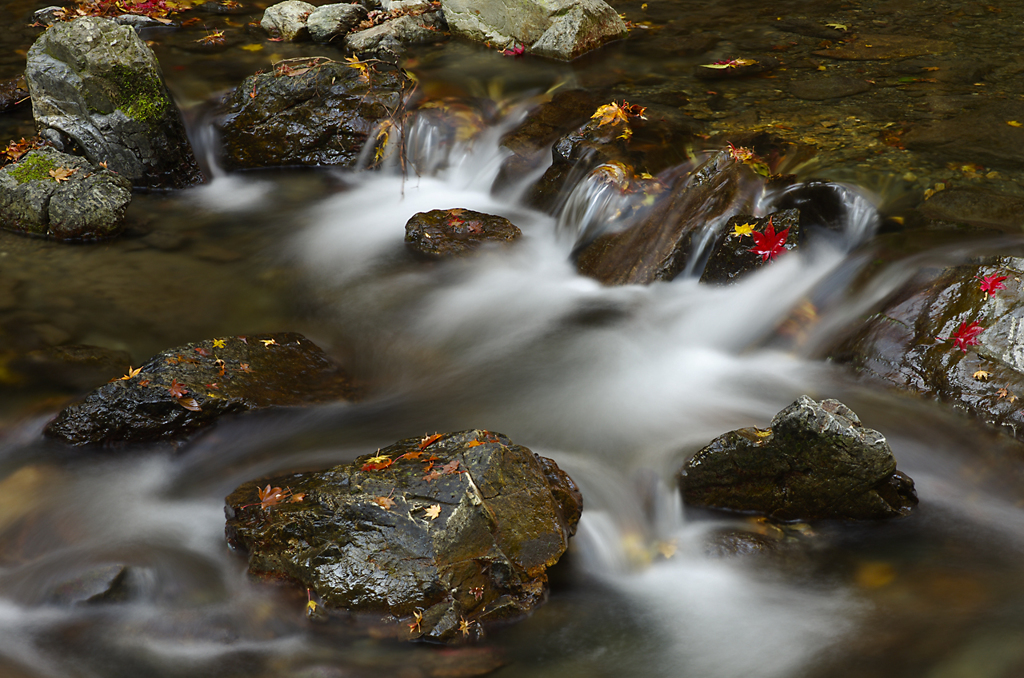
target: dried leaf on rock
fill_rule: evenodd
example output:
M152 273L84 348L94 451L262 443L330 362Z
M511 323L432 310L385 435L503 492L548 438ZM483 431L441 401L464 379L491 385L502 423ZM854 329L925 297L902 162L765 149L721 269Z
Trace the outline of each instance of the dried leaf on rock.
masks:
M980 326L978 322L974 321L970 323L962 322L956 331L951 334L949 338L935 337L941 341L945 341L952 340L955 347L966 353L968 346L977 345L979 342L978 337L986 328Z
M394 507L395 501L388 496L379 496L372 499L371 501L386 510L389 510Z
M172 384L168 388L169 393L176 398L180 398L188 393L188 390L186 389L184 384L179 383L176 379L172 379Z
M439 517L441 508L439 504L434 504L425 509L424 515L428 518L434 520Z
M69 177L76 173L79 169L75 168L69 168L59 167L50 170L48 174L57 182L67 181Z
M984 381L988 380L991 376L991 372L984 370L976 370L972 375L973 378L977 380Z
M1001 289L1005 289L1005 284L1002 282L1009 277L1004 275L993 274L988 276L979 277L980 282L979 289L990 296L994 296L997 290Z
M201 406L194 398L189 396L177 398L178 404L188 410L193 411L201 411Z
M258 496L260 500L261 507L265 509L271 506L278 504L287 498L291 494L290 490L284 489L280 487L272 487L268 484L265 488L257 490Z

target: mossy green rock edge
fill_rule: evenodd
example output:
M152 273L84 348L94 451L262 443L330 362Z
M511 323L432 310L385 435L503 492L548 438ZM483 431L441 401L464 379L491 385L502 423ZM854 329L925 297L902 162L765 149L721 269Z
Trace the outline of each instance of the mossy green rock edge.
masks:
M918 503L913 481L896 469L896 461L884 436L877 431L863 427L857 415L838 400L825 400L819 403L805 395L773 417L769 430L746 428L729 432L715 439L685 464L678 478L685 502L692 505L761 514L780 520L844 519L867 520L905 516Z
M377 452L325 471L293 474L246 482L226 498L227 538L231 546L248 551L250 573L292 579L316 594L328 611L375 613L391 624L398 638L456 642L473 636L488 622L521 616L545 600L547 569L559 560L576 529L583 503L574 482L551 461L511 442L506 436L482 430L468 430L423 439L407 438ZM278 504L262 506L258 491L267 485L284 490L289 496ZM386 462L370 462L373 457L388 457Z
M158 354L143 364L138 373L127 379L114 380L89 394L83 400L64 409L45 429L45 435L76 445L142 442L160 440L180 440L196 430L210 425L225 414L277 406L295 406L354 399L360 397L360 389L346 372L311 341L296 332L227 337L188 344Z

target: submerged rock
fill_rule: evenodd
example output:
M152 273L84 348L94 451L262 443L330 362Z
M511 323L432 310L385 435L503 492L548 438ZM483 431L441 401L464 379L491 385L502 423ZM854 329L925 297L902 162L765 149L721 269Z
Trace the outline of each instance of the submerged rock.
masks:
M7 230L59 240L92 240L112 237L123 231L125 214L132 197L131 184L125 177L106 169L93 167L87 160L46 147L29 152L17 162L0 169L0 226Z
M866 376L950 404L993 425L1004 427L1020 438L1024 437L1024 416L1018 399L1024 398L1024 301L1020 280L1024 278L1024 259L1004 256L985 263L924 270L887 298L869 318L860 320L828 354L836 361L849 364Z
M502 0L442 0L442 7L451 30L470 39L511 48L522 44L531 53L562 60L573 59L609 41L624 37L627 31L625 24L614 9L602 0L527 0L511 6Z
M404 110L406 93L412 90L412 83L400 70L368 63L344 64L322 57L279 63L272 73L250 75L225 101L216 124L223 142L225 168L244 169L295 165L308 166L328 165L351 166L355 164L364 145L382 122L401 119Z
M473 430L402 440L382 450L325 471L293 474L244 483L226 499L228 543L249 553L249 572L293 579L316 595L327 609L382 614L395 623L399 637L450 642L477 635L482 624L523 615L544 601L548 569L559 560L576 528L583 503L574 482L552 462L494 432Z
M164 84L155 55L133 29L106 18L84 17L71 22L57 24L42 34L28 51L25 76L31 94L34 118L40 133L65 151L77 147L95 165L103 163L141 188L181 188L200 183L203 178L194 157L180 114Z
M820 403L802 395L798 400L774 416L769 429L745 428L724 434L699 451L680 471L679 482L684 500L688 504L728 510L759 513L781 520L842 519L869 520L907 515L918 502L912 480L896 469L896 461L883 435L863 426L855 413L837 400L825 400Z
M29 100L29 93L25 86L27 86L23 76L0 81L0 113L8 112Z
M468 254L486 243L509 243L523 235L520 230L506 218L465 209L434 210L416 214L406 224L405 242L412 250L432 258L444 258Z
M74 445L180 439L229 413L278 406L293 406L355 398L359 394L350 377L318 347L298 333L281 333L207 340L164 351L120 379L114 380L89 394L80 402L64 409L45 429L45 434Z

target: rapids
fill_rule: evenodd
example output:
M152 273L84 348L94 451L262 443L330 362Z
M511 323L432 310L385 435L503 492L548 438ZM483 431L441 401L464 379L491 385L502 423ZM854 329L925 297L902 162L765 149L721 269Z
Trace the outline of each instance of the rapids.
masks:
M374 388L366 402L264 414L225 422L178 453L162 447L87 454L61 448L38 435L59 404L8 399L0 432L0 676L44 678L302 677L473 675L498 657L501 677L747 678L860 677L1002 678L1024 672L1024 591L1019 564L1024 547L1019 445L940 406L867 386L821 358L816 349L922 267L1021 244L1015 239L937 245L864 274L872 260L878 208L895 197L849 183L842 192L848 215L840 237L786 257L730 287L702 286L693 275L649 286L605 287L576 273L570 258L576 244L602 230L619 228L624 197L586 180L573 187L557 217L531 210L519 198L534 175L491 191L504 157L499 137L525 113L526 103L498 124L453 147L423 120L410 125L406 174L395 163L385 170L227 175L215 169L207 186L139 200L150 218L171 232L192 233L194 215L219 247L236 242L247 259L204 287L195 280L215 270L202 264L175 277L161 272L162 303L187 309L164 334L166 345L132 324L122 342L138 360L179 340L265 329L298 329L337 354ZM584 516L546 604L529 618L493 631L481 645L462 653L371 638L353 624L312 624L304 615L306 592L248 579L244 561L224 544L223 497L245 480L271 473L330 466L408 436L467 428L491 428L556 461L581 485ZM876 525L824 524L777 529L758 521L682 510L673 476L687 456L727 429L766 423L800 394L841 399L888 438L902 470L916 480L921 506L907 519ZM429 266L412 262L403 246L404 224L417 211L456 207L500 214L521 227L525 238L513 249ZM125 600L76 605L69 583L114 564ZM716 533L729 530L779 542L783 555L722 556L709 547ZM809 299L818 307L819 321L797 342L780 328ZM128 241L67 254L111 267L133 252ZM199 116L189 132L209 149L215 144ZM765 214L779 195L750 197ZM111 344L111 329L104 327L85 334ZM245 299L222 290L244 286L258 290ZM23 250L5 234L1 254ZM226 312L244 304L249 316Z

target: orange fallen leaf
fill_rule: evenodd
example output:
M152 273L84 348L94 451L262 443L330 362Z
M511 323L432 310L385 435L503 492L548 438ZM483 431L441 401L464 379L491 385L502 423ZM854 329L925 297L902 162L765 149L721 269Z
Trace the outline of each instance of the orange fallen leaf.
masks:
M194 398L189 396L177 398L178 404L188 410L193 411L201 411L201 406Z
M269 483L265 488L257 489L257 493L260 500L261 507L265 509L271 506L279 503L285 499L291 494L290 490L277 487L272 487Z
M51 169L48 174L57 182L67 181L69 177L76 173L79 169L75 168L68 168L58 167L60 168Z
M422 450L429 446L441 438L444 435L436 433L434 434L423 438L419 445L418 449Z
M386 510L389 510L394 507L395 501L388 496L379 496L372 499L371 501Z

